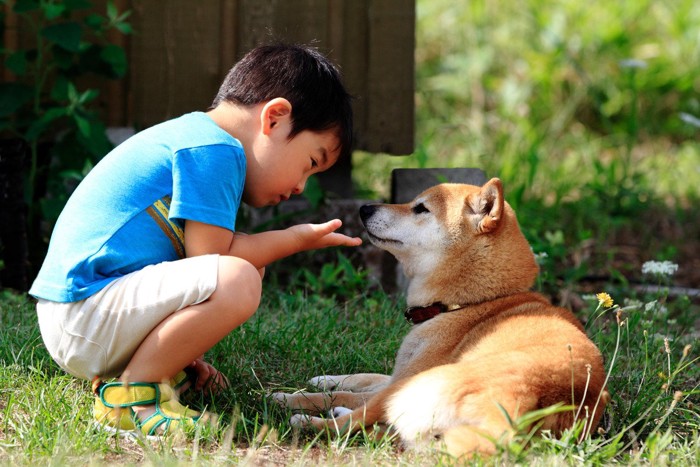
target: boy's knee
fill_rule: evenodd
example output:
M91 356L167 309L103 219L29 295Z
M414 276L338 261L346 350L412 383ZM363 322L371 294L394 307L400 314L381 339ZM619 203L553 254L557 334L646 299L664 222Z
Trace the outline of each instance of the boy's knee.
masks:
M255 268L252 264L239 258L228 256L220 256L217 286L216 292L219 299L223 299L226 303L228 308L235 306L239 313L244 313L250 316L256 311L260 303L262 291L262 278L259 270Z

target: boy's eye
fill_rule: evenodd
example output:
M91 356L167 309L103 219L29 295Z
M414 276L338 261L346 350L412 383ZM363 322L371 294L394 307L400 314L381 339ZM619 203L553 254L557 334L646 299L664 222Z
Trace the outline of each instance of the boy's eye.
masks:
M428 208L422 203L419 203L412 208L412 210L414 214L418 214L430 212Z

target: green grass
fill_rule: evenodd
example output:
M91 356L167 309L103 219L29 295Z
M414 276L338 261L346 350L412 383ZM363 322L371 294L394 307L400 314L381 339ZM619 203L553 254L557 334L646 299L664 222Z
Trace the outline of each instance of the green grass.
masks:
M198 433L194 439L170 438L161 443L140 443L112 438L90 429L92 397L87 383L68 376L55 366L41 344L32 303L24 296L5 294L0 301L0 364L0 464L132 463L149 462L161 464L270 462L291 465L317 463L328 465L454 465L454 461L438 451L401 453L391 441L374 439L365 433L337 439L327 434L313 435L290 429L287 413L269 400L270 391L305 389L307 379L315 375L360 372L391 372L395 352L409 325L403 320L401 299L389 297L366 282L336 281L343 295L322 297L314 290L268 291L256 316L226 338L209 353L207 358L230 377L231 387L215 397L189 398L190 405L220 414L219 428ZM636 463L695 465L700 461L700 414L697 409L700 379L697 349L692 348L699 338L692 321L699 308L687 299L668 300L664 295L644 296L618 291L620 304L603 310L594 299L584 297L586 305L578 316L587 323L587 330L606 356L612 398L599 434L591 439L579 440L580 428L567 433L560 439L540 438L523 431L513 442L502 447L494 462L509 464Z

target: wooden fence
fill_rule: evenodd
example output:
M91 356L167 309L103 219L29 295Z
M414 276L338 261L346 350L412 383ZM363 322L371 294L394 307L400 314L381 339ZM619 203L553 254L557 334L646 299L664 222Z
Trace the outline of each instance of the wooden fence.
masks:
M386 154L411 154L414 146L414 82L415 0L113 0L120 11L132 10L130 21L135 31L130 37L114 33L111 40L125 48L129 62L128 76L120 81L98 83L106 122L111 126L126 126L141 129L190 111L207 109L224 76L237 59L255 45L278 39L314 44L340 65L348 88L355 97L355 122L358 149ZM32 39L13 16L10 5L5 5L4 43L6 47L21 46ZM326 177L326 184L342 195L350 194L350 166L348 160ZM95 0L96 9L105 11L107 0Z

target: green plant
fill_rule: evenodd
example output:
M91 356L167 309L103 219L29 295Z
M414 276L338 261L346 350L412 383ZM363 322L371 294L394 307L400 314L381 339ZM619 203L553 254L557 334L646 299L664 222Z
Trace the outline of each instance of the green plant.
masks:
M367 271L356 268L348 257L337 251L336 261L322 264L319 271L313 272L306 268L298 270L298 272L291 277L290 286L302 290L307 293L333 297L339 300L346 300L368 289L370 281Z
M112 0L107 2L106 15L95 13L93 2L86 0L0 0L3 9L16 18L19 34L18 47L3 42L0 52L4 57L4 69L12 75L12 79L0 84L0 133L6 136L21 138L28 143L30 155L25 184L25 200L29 208L29 233L36 231L39 217L51 224L59 213L75 178L79 179L112 147L106 135L106 128L97 109L98 90L85 84L93 76L117 80L125 75L127 62L124 49L109 42L108 34L112 29L124 34L131 34L131 26L126 22L130 12L119 13ZM49 187L41 187L41 179Z

